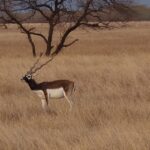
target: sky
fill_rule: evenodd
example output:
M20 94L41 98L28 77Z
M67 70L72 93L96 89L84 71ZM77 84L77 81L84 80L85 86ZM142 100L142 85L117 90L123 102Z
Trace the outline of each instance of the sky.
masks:
M135 0L137 3L146 5L150 6L150 0Z

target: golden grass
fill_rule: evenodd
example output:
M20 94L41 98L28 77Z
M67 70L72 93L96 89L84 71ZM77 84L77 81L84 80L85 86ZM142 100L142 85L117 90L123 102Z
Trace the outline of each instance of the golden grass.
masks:
M36 78L39 82L48 80L67 79L75 81L76 90L72 98L74 105L72 112L69 112L69 107L66 101L62 100L51 100L49 106L52 111L51 115L42 112L41 103L38 97L32 93L26 84L21 82L20 79L24 73L28 70L35 60L31 57L30 46L25 39L25 36L17 32L13 27L9 29L9 32L1 29L0 32L0 149L7 150L85 150L150 150L150 59L150 44L149 40L150 30L150 23L130 23L130 26L125 28L99 32L97 31L76 31L71 38L78 36L81 42L67 49L50 64L43 69ZM43 49L43 44L40 43L39 39L35 39L37 40L39 50Z

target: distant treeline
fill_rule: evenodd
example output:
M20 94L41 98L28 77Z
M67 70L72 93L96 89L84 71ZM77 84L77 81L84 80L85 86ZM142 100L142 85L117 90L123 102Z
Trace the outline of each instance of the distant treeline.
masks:
M149 7L142 5L138 5L136 6L131 6L133 7L133 11L136 13L134 13L132 18L133 20L142 21L150 20L150 7Z
M150 7L143 5L133 5L129 7L131 8L129 12L127 10L126 13L130 14L126 16L129 16L129 21L146 21L150 20ZM121 21L122 19L122 15L121 17L118 13L114 12L111 12L110 16L112 21ZM106 20L108 19L106 18L105 18Z
M132 7L131 5L132 14L129 19L131 21L146 21L150 20L150 7L149 7L142 5L133 5ZM100 14L102 19L104 20L102 21L121 21L122 19L122 18L119 14L115 12L111 12L109 16L109 18L103 14ZM48 22L39 14L41 13L37 13L29 19L25 19L24 22L35 23L44 23ZM30 13L24 12L25 13L15 14L18 16L22 19L24 18L28 18L29 15L30 17ZM61 20L62 22L67 20L67 18L61 18ZM95 18L93 18L88 19L92 22L96 21L93 19ZM5 23L3 22L5 21L0 19L0 23ZM74 12L67 12L70 13L76 13ZM11 22L6 22L9 23L14 23L10 21ZM47 13L46 10L45 13ZM79 15L78 13L77 16Z

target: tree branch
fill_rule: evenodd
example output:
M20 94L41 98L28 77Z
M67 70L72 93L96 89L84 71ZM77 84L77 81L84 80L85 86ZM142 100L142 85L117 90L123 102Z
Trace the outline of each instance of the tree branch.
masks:
M74 40L68 44L64 44L63 47L68 47L72 45L76 42L80 40L78 39L76 39Z

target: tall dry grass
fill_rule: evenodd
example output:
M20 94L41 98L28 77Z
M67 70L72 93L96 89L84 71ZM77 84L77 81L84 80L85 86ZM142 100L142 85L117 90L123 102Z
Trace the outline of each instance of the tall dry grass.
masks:
M106 31L78 31L73 34L71 38L79 35L80 42L66 50L51 63L42 70L36 78L38 82L47 80L66 79L75 81L76 90L72 98L74 105L71 113L68 111L69 107L65 100L51 100L49 106L52 111L51 115L44 113L41 108L41 103L38 97L30 90L26 84L21 82L20 79L24 73L28 70L35 60L31 57L30 47L26 41L24 35L17 33L14 27L9 28L9 32L1 29L0 36L0 149L5 150L56 150L150 150L150 59L150 45L149 41L150 29L150 23L131 23L129 27ZM38 46L40 52L44 45L40 43L39 39L36 39Z

